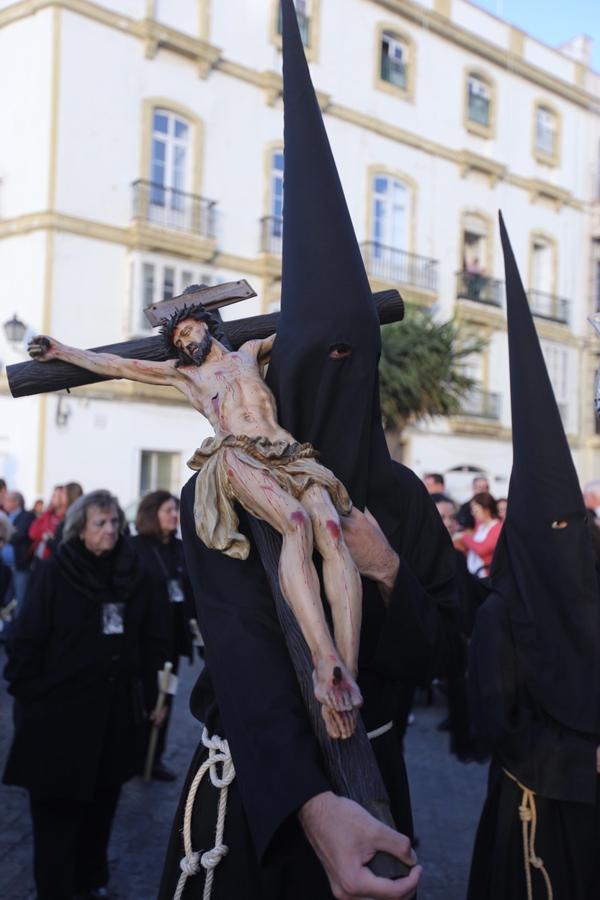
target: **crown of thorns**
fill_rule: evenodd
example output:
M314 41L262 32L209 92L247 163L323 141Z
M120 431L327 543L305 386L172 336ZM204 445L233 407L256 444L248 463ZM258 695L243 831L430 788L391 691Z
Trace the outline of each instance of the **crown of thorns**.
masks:
M202 303L189 304L169 316L162 319L160 331L167 352L171 355L176 355L177 352L173 344L173 336L176 326L185 319L192 319L205 322L211 335L227 347L229 347L229 342L225 334L220 321L213 313L205 308Z

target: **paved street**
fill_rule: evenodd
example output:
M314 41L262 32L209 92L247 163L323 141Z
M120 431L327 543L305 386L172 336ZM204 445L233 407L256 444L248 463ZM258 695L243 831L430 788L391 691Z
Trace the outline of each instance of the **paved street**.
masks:
M447 754L447 735L436 731L436 724L443 715L443 709L417 707L416 722L408 731L407 755L417 833L420 839L419 856L427 869L419 900L464 900L469 858L474 830L484 791L485 767L472 764L464 767ZM117 900L154 900L162 866L163 854L172 817L178 799L181 779L174 784L145 783L136 779L125 787L117 817L111 845L112 889ZM4 900L32 900L35 896L31 874L31 835L26 792L0 785L0 897ZM188 698L197 670L184 664L170 737L169 765L183 774L200 736L200 727L187 711ZM12 730L10 701L3 686L0 690L0 766L4 764ZM4 663L4 653L0 650L0 662Z

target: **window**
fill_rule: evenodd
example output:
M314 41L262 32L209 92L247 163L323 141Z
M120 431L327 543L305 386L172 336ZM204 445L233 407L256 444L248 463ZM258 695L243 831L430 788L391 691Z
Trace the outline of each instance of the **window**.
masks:
M132 333L138 333L152 329L144 314L144 309L153 304L180 294L191 284L213 284L213 276L201 270L190 267L188 263L182 264L177 261L154 259L135 258L132 263L131 280Z
M488 219L481 214L473 212L462 214L462 265L457 277L457 297L501 307L502 301L499 282L490 278L490 262L492 258L491 248L490 227Z
M554 287L554 245L548 240L538 236L534 236L532 244L531 273L531 291L543 293L547 295L552 294Z
M594 311L600 314L600 240L594 240L592 244L592 262L594 301Z
M261 252L276 254L280 254L282 250L284 188L284 153L280 147L270 152L269 161L269 214L262 219Z
M492 137L494 124L494 85L486 76L471 71L467 73L466 92L466 104L465 125L468 130L481 136Z
M408 224L410 196L410 191L408 186L400 180L393 177L377 173L373 178L372 185L372 223L371 240L375 246L391 248L395 250L406 250L408 246Z
M403 40L388 32L384 32L382 36L380 64L381 67L380 76L382 80L406 91L407 85L408 49L406 44Z
M152 123L150 172L150 221L170 227L186 227L186 216L190 217L191 209L185 196L189 189L190 147L190 125L180 116L164 109L154 109Z
M180 454L172 452L141 450L139 492L141 497L152 491L164 490L174 493L178 490L180 471Z
M570 381L569 350L553 342L542 341L541 346L550 379L565 429L569 429L571 425L569 410L569 393Z
M294 4L298 21L302 41L305 47L308 47L310 43L310 16L311 12L310 5L310 0L294 0ZM278 9L277 28L277 34L282 35L282 15L280 1L276 0Z
M558 164L559 136L559 118L557 113L547 105L537 104L535 108L535 125L534 154L539 161L549 164Z

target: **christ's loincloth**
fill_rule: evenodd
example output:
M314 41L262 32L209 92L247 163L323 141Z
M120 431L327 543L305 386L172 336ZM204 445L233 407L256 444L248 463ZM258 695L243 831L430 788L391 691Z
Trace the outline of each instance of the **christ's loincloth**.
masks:
M208 548L219 550L232 558L246 559L251 548L248 539L238 531L239 520L234 507L236 496L227 474L226 451L233 452L240 461L266 473L288 494L299 500L309 487L316 485L326 489L339 514L348 515L353 505L345 488L332 472L316 461L317 452L310 443L287 442L283 440L272 441L261 437L235 436L230 434L206 439L188 462L188 466L198 472L195 490L194 515L197 534Z

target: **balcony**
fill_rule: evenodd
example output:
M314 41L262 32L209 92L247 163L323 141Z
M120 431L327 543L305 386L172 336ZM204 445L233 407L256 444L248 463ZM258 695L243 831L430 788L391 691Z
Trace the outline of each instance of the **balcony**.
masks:
M456 293L457 299L464 299L500 308L502 307L503 300L504 282L481 274L466 271L456 272Z
M535 290L529 290L527 294L531 311L537 317L564 324L568 324L569 320L569 302L567 299L551 294Z
M501 412L501 395L477 388L473 388L463 401L462 407L460 415L471 418L499 421Z
M211 240L215 238L216 224L216 202L200 196L184 192L155 183L143 180L133 182L133 211L134 219L164 229L183 232Z
M281 255L282 249L283 219L271 216L267 216L260 219L260 230L261 234L260 241L260 252L273 255Z
M432 293L436 293L438 284L438 261L373 242L363 242L360 246L366 269L369 276L389 283L407 286Z

